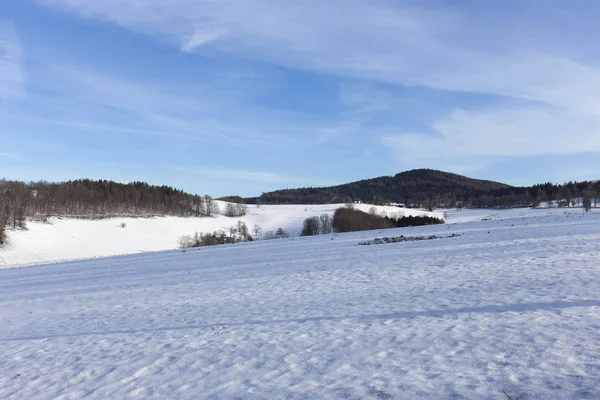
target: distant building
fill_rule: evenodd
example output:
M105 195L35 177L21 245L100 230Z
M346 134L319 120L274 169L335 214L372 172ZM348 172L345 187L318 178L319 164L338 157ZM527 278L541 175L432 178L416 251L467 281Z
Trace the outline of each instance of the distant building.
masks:
M557 201L557 206L560 207L573 207L573 205L572 201L568 201L564 199Z
M390 206L393 206L401 208L405 208L405 204L401 203L389 203Z

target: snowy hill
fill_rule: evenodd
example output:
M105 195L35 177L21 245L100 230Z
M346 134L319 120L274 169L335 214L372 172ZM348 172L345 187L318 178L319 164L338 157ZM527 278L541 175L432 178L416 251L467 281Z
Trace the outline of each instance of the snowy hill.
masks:
M167 217L145 218L115 218L99 220L52 218L47 223L37 222L28 222L26 231L9 231L9 245L0 250L0 268L4 267L99 257L176 249L180 236L193 234L197 231L206 233L221 229L225 230L240 220L244 221L250 230L255 225L259 225L264 232L274 231L281 227L292 236L299 236L304 219L322 214L331 214L344 204L331 204L329 205L266 205L259 207L249 206L245 217L228 218L221 215L213 218L189 218ZM376 206L378 213L412 215L432 215L425 211ZM356 204L356 208L368 211L371 205ZM225 209L226 202L217 201L221 210ZM433 213L441 217L443 213ZM123 229L120 224L126 224Z
M295 399L314 398L407 399L503 399L502 389L534 399L591 399L600 397L600 214L561 210L512 210L505 212L470 210L456 213L451 224L393 230L255 242L205 248L186 252L170 251L0 271L0 398L29 399L73 398L206 399ZM362 240L395 235L433 235L445 237L455 232L460 237L368 246L356 245Z

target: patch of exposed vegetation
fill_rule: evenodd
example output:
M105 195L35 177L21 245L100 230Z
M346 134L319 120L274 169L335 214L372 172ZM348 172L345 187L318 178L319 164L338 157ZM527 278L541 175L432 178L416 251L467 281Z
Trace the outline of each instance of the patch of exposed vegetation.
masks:
M429 240L460 237L463 234L456 234L454 233L448 236L438 236L434 235L426 236L405 236L403 235L395 237L376 238L372 240L360 242L359 241L358 245L375 245L395 243L416 241Z

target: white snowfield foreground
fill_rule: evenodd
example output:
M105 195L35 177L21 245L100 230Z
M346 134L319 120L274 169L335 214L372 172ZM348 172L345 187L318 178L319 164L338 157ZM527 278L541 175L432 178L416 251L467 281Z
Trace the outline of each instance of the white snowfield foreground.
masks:
M0 398L19 399L231 399L503 399L500 390L530 394L529 399L600 399L600 213L562 210L524 210L496 214L491 221L481 221L479 211L457 213L449 218L471 222L374 232L256 242L192 250L144 254L0 271ZM455 232L461 237L358 247L358 241L386 236L427 235L448 236Z

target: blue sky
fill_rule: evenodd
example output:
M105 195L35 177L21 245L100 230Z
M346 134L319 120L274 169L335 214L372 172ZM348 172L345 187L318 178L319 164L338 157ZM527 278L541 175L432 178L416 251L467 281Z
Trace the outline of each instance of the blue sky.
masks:
M0 177L25 180L63 180L87 177L172 185L195 193L255 195L278 188L329 185L427 167L518 185L600 178L600 57L597 52L599 2L581 0L427 1L153 0L2 0L0 7Z

